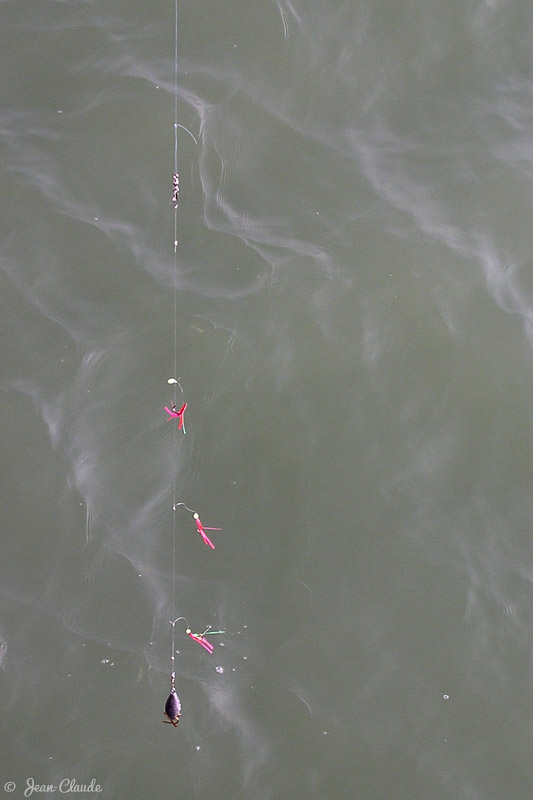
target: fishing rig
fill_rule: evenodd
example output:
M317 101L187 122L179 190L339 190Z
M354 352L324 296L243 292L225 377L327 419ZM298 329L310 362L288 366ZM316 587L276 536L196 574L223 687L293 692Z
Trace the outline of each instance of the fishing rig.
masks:
M212 654L215 647L207 637L225 633L224 630L213 631L210 625L201 633L194 633L186 618L182 616L176 617L176 514L173 518L172 574L172 619L170 623L172 629L170 663L171 661L170 684L170 693L164 705L164 722L177 727L182 713L181 703L175 687L175 638L176 624L183 620L186 626L185 632L191 640L199 644L207 653ZM174 170L172 176L172 189L171 200L174 211L174 238L173 243L174 251L174 376L177 372L177 266L179 187L178 156L178 129L183 128L196 141L194 136L178 122L178 0L174 0L175 8L174 89ZM173 386L173 398L169 407L165 406L168 421L174 421L174 464L177 465L177 438L180 432L186 434L184 415L188 405L184 398L184 391L180 382L181 378L170 377L167 381L168 385ZM205 531L221 530L222 529L202 525L198 512L188 507L185 503L176 501L177 470L175 465L173 485L173 511L182 506L193 515L197 531L205 544L214 550L215 546ZM181 404L178 409L177 388L181 393Z

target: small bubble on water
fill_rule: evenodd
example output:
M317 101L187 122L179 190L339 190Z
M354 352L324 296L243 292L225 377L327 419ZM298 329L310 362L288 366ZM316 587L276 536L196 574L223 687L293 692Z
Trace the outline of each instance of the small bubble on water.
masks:
M222 666L216 666L215 669L216 672L220 674L221 674L225 671L224 670Z

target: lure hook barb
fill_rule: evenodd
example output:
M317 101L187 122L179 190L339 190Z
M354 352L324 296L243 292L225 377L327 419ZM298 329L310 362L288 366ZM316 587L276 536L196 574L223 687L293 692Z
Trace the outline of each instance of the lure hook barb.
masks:
M194 510L190 508L183 502L178 502L173 505L173 510L175 510L180 506L182 506L187 510L194 515L195 513L199 513Z
M188 623L187 619L183 616L181 616L172 621L173 620L169 620L169 622L174 628L175 626L175 625L178 621L183 620L186 622L187 627L188 627Z

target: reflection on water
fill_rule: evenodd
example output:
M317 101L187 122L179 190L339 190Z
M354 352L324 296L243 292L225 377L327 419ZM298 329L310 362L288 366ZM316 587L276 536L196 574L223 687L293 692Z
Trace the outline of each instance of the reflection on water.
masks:
M371 3L261 2L204 6L179 3L179 99L179 136L180 202L177 275L174 269L172 189L174 9L127 3L3 2L0 255L4 472L0 642L5 780L54 784L65 778L101 784L103 798L171 796L234 798L524 798L530 795L532 580L532 361L530 54L533 14L527 2L401 3L382 9ZM177 731L160 723L169 685L173 530L176 534L176 609L196 630L225 629L211 657L176 628L176 685L184 711ZM172 374L179 375L187 402L187 435L175 439L165 414ZM171 511L177 498L221 528L214 553L203 545L190 518Z

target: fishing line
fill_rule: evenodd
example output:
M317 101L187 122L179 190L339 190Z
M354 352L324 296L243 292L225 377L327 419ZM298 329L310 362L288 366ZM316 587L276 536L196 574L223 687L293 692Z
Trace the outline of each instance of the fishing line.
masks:
M164 721L177 727L181 714L181 704L175 688L175 640L176 624L182 619L187 626L185 633L211 655L215 646L207 637L225 633L224 629L213 631L210 625L201 633L193 632L184 616L176 616L176 554L177 532L177 514L173 514L172 559L172 617L169 621L172 629L170 659L171 663L170 684L170 692L164 707ZM182 128L197 142L192 133L186 128L178 123L178 0L174 0L175 12L174 86L174 171L172 177L172 203L174 211L174 276L173 280L174 310L173 375L177 375L177 346L178 342L177 325L178 255L177 257L178 236L179 177L178 168L178 128ZM174 427L173 450L173 511L182 506L192 514L196 528L204 543L214 550L215 546L205 531L217 531L221 529L202 525L198 512L181 502L177 502L177 479L178 475L177 458L178 436L181 431L185 434L184 414L188 404L184 400L184 393L179 378L172 377L167 379L167 384L173 386L173 400L170 408L164 406L169 420L173 420ZM181 393L181 409L176 406L178 387Z
M178 0L175 0L175 39L174 62L174 168L173 181L174 191L173 195L174 215L174 339L173 346L174 351L173 374L177 373L177 245L179 181L178 172L178 75ZM176 521L174 517L173 526L172 586L172 619L175 619L176 549ZM174 503L176 496L177 470L177 430L174 430L174 470L173 493ZM172 632L171 666L174 666L175 640L175 627L173 623ZM174 407L176 404L176 382L174 386Z
M173 190L172 199L174 210L174 308L173 375L177 374L177 261L178 227L179 184L178 163L178 0L175 0L175 38L174 61L174 157ZM173 514L172 574L172 618L171 625L172 629L170 658L171 664L171 690L165 705L165 719L176 727L181 715L181 704L175 689L175 626L178 621L175 617L176 611L176 550L177 528L176 518ZM174 469L173 482L173 501L176 502L177 468L177 443L178 429L174 429L173 455ZM176 410L177 386L181 391L183 400L183 390L178 378L170 378L167 383L173 384L173 397L172 410ZM186 404L181 408L180 429L183 422L183 415Z

